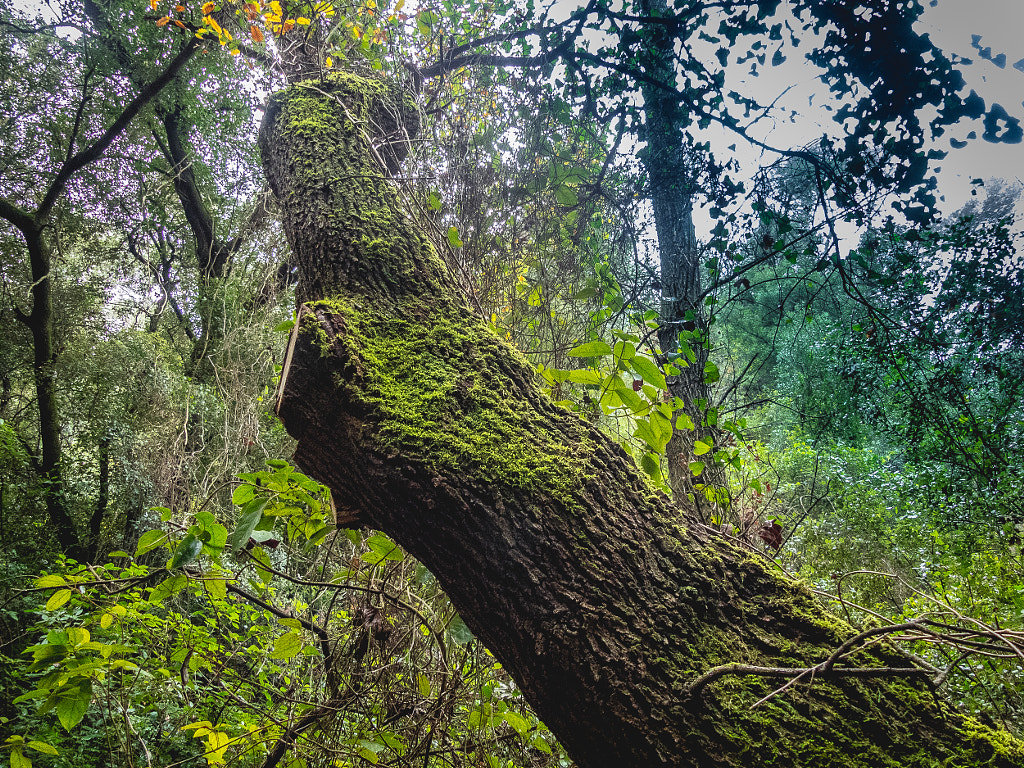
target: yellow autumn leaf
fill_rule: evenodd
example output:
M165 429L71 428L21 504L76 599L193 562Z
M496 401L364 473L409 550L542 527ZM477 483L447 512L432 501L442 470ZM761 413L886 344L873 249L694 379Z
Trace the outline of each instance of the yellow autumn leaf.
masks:
M301 17L297 17L296 22L300 25L308 25L311 23L309 18Z
M264 41L264 36L261 30L254 26L251 26L250 29L251 37L253 41L258 43Z
M156 21L156 25L161 27L166 25L170 22L170 18L168 16L164 16Z
M235 56L236 56L240 54L240 50L236 49L233 49L230 51L230 55Z
M328 69L333 67L333 61L331 57L327 56L325 60L325 65Z
M207 23L216 33L221 34L223 30L215 19L209 16L206 20Z
M157 0L150 0L150 6L152 10L156 10L157 6Z

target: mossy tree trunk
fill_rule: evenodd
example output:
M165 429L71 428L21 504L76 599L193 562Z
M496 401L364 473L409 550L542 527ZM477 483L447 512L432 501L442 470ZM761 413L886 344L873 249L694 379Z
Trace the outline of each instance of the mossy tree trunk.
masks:
M280 407L281 418L298 442L296 463L332 488L343 513L390 534L434 572L468 625L518 681L533 706L583 768L638 766L1015 766L1024 764L1024 746L948 709L930 690L925 675L855 677L825 674L750 708L785 680L751 675L725 674L690 697L687 687L710 668L729 663L801 669L823 661L856 631L824 611L805 588L782 577L758 555L739 549L650 488L621 449L593 427L549 401L539 390L529 365L469 310L427 240L405 218L384 166L396 167L403 125L413 133L417 116L411 100L379 81L338 74L323 82L296 83L271 99L260 138L265 170L283 209L286 230L300 273L300 325ZM838 667L907 669L909 660L882 641L844 658Z

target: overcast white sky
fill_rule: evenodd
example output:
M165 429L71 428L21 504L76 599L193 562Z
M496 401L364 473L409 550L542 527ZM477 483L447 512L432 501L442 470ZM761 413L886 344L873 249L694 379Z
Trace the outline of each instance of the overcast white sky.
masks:
M1013 68L1013 64L1024 59L1024 0L938 0L933 8L928 0L921 0L926 10L918 25L944 52L972 59L973 64L960 68L969 87L985 99L986 107L1000 103L1010 115L1024 120L1024 72ZM935 147L950 152L946 159L937 164L942 169L939 175L940 193L946 197L940 208L947 214L962 206L971 197L971 179L997 177L1024 181L1024 144L992 144L981 139L983 129L980 120L955 126ZM813 140L824 130L836 131L830 115L819 107L829 99L826 88L816 78L818 72L798 54L778 68L762 67L758 79L745 78L747 89L754 89L761 103L767 103L789 86L794 86L779 103L799 112L802 117L795 123L784 122L763 124L761 133L772 145L788 147ZM972 46L972 35L981 35L980 47L991 47L991 55L1006 54L1006 64L1001 70L994 62L983 60ZM949 144L950 137L965 141L972 129L978 136L959 151ZM813 93L813 108L808 102Z
M1013 64L1024 59L1024 0L940 0L935 8L926 7L922 28L930 33L932 40L945 50L971 58L975 62L962 70L966 80L986 100L986 104L999 103L1012 115L1024 119L1024 72L1013 68ZM942 163L943 171L939 181L947 197L947 208L955 208L969 196L969 180L975 177L999 177L1024 181L1024 144L991 144L978 138L962 150L953 150ZM993 56L1006 53L1006 67L1001 69L991 62L982 60L971 46L972 34L982 35L981 47L991 47ZM962 129L957 137L963 139L969 131Z

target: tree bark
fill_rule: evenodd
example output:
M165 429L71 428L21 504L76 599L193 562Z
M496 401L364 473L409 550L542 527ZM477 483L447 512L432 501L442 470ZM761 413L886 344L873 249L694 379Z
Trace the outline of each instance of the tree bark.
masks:
M693 683L718 665L733 663L771 668L806 668L824 661L857 631L823 610L806 588L778 574L767 561L703 526L692 509L680 509L646 482L625 453L602 433L542 395L529 364L470 311L427 240L406 219L383 166L398 167L403 123L413 133L418 120L411 99L381 81L341 75L295 84L270 99L260 138L265 171L282 208L286 232L301 274L299 327L279 412L297 442L296 464L324 483L366 524L387 532L423 562L441 582L465 621L517 680L528 699L581 768L636 766L1016 766L1024 763L1024 746L1007 734L985 728L942 702L907 658L884 641L867 644L836 665L863 670L847 676L825 671L811 684L798 684L751 710L753 704L780 686L778 678L744 673L737 667L691 690Z
M706 381L705 370L710 351L710 318L702 301L703 277L698 243L693 222L693 202L697 174L685 148L683 130L690 124L687 108L674 88L659 88L651 83L674 83L676 78L675 51L677 36L667 25L651 24L644 34L644 69L649 78L643 87L646 147L641 156L651 185L650 193L658 240L662 291L658 339L662 354L683 354L675 362L680 374L665 377L670 393L684 402L682 412L691 419L694 429L673 425L673 435L666 448L669 483L676 499L689 498L707 521L715 504L726 501L727 486L724 469L710 459L715 451L705 454L704 469L696 478L690 470L696 440L701 437L717 443L718 429L708 423L708 412L713 405L712 389ZM644 15L670 19L674 14L663 0L641 0Z

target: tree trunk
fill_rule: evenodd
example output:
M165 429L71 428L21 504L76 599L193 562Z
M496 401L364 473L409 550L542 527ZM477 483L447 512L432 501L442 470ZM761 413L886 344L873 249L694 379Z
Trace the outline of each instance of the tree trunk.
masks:
M779 677L729 673L691 689L700 676L718 665L737 663L770 668L805 668L825 660L856 631L821 608L806 588L779 575L767 561L716 534L651 487L616 443L542 395L529 365L470 311L426 239L406 220L382 165L397 167L403 123L412 133L417 121L413 102L381 81L332 74L327 80L296 84L271 99L260 136L264 165L282 212L300 278L301 317L279 410L297 444L296 463L328 486L366 524L387 532L423 562L444 586L464 620L517 680L527 698L582 768L637 766L1018 766L1024 762L1024 745L950 710L932 692L923 673L885 642L871 643L836 664L861 672L822 670L812 684L800 683L751 710L752 705L781 684Z
M79 534L68 505L62 465L61 423L57 399L56 376L57 351L53 343L54 313L52 294L52 263L50 247L44 238L42 226L36 225L23 229L30 261L33 283L31 291L33 302L31 311L24 319L32 334L34 361L33 368L36 390L39 419L40 450L36 470L44 486L44 499L54 534L62 550L73 559L83 562L87 557L87 548Z
M695 478L690 468L697 438L705 438L717 443L718 430L707 422L712 403L712 390L706 380L705 369L710 353L710 327L708 313L702 302L702 267L693 221L693 198L697 175L685 146L683 131L691 122L675 88L658 88L649 81L674 84L676 76L675 53L676 34L666 25L651 24L644 42L645 70L651 79L643 86L646 147L642 156L651 186L650 191L659 249L662 296L658 338L662 354L682 354L674 363L680 370L678 375L665 377L671 394L684 402L683 411L695 428L675 426L666 450L670 486L676 499L690 499L706 521L715 503L725 504L727 484L723 467L710 460L714 451L705 454L703 471ZM674 15L663 0L642 0L641 7L646 15L669 19Z

